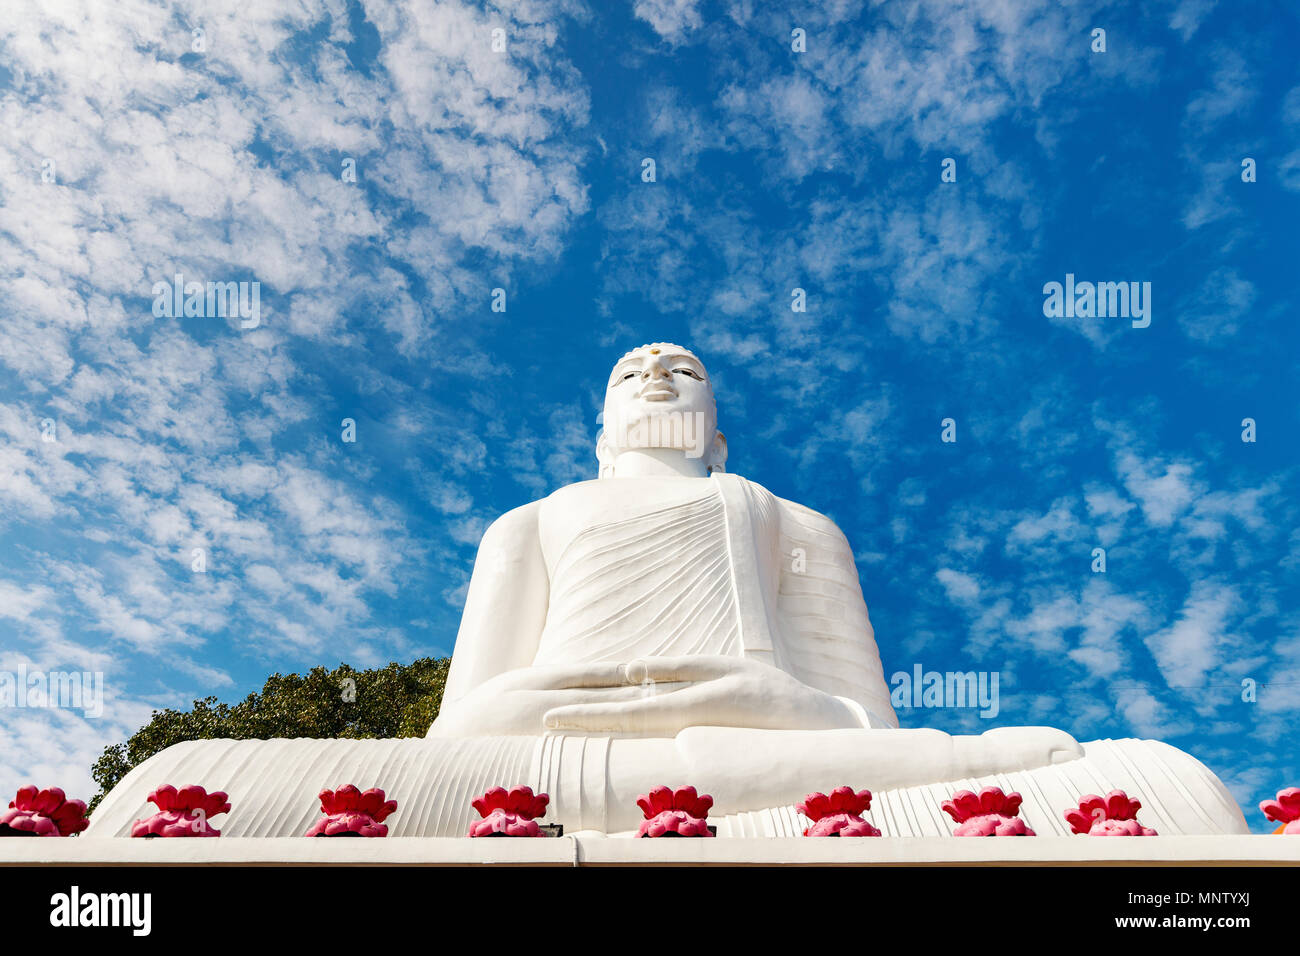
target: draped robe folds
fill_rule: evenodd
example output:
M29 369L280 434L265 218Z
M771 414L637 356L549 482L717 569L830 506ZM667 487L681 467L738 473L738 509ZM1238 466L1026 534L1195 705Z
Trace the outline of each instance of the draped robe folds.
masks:
M854 703L864 728L826 731L691 727L668 739L539 732L538 736L413 738L396 740L204 740L177 744L136 766L95 811L87 836L128 836L132 821L153 812L146 795L165 782L228 791L233 809L219 829L230 837L299 836L319 813L315 794L326 786L382 787L400 806L389 822L391 836L463 836L476 815L469 802L491 787L525 785L552 795L546 822L611 833L632 832L641 818L634 799L654 786L691 784L712 795L719 836L797 836L805 825L792 807L809 792L847 784L876 793L869 818L889 836L939 836L952 832L938 805L956 790L993 785L1022 792L1026 822L1041 835L1069 832L1060 813L1084 794L1123 789L1143 800L1143 821L1163 834L1249 832L1240 810L1215 775L1188 754L1156 741L1104 740L1081 744L1051 728L1003 728L979 736L955 737L933 730L898 728L849 545L832 521L738 476L719 474L707 479L670 479L633 504L603 481L566 486L542 503L538 527L550 585L549 605L533 663L625 662L639 657L698 654L744 656L780 668L816 689ZM569 507L546 508L568 496Z
M759 485L736 475L718 474L708 480L688 479L668 483L666 496L647 503L630 513L625 501L612 515L600 516L600 508L556 509L556 518L542 512L542 537L551 583L551 602L534 664L626 662L640 657L702 655L741 656L783 669L811 687L855 702L875 717L872 726L897 726L849 545L833 522L811 510L778 498Z

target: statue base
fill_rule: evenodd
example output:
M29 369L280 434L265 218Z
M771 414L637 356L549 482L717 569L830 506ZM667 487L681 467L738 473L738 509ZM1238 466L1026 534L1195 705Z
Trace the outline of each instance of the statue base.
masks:
M589 830L552 839L386 838L358 840L320 840L305 838L243 838L146 840L102 837L5 841L0 847L0 866L207 865L280 866L284 865L393 866L465 865L628 866L697 864L766 866L771 865L937 866L978 865L1104 866L1108 865L1183 866L1300 865L1300 839L1271 835L1186 836L1122 838L1074 837L976 838L928 837L819 839L728 837L723 825L717 839L635 839L635 833L609 837Z
M1161 837L1249 835L1247 821L1221 781L1190 755L1154 740L1103 740L1077 744L1065 734L1041 728L995 730L974 738L921 730L788 732L699 727L665 740L570 736L375 740L201 740L176 744L135 767L97 807L82 838L128 837L134 821L149 814L148 794L163 783L196 784L230 793L233 808L219 826L223 839L300 837L319 815L317 792L342 780L383 787L401 803L389 822L389 838L461 839L477 816L470 803L493 786L527 786L551 796L543 824L561 824L567 833L635 834L643 818L635 799L656 785L691 785L715 798L709 820L721 838L801 838L807 822L794 807L808 793L850 783L873 791L871 810L863 817L890 839L950 837L954 824L940 808L955 792L993 786L1023 794L1020 816L1042 838L1072 836L1064 815L1083 795L1119 789L1142 801L1141 822L1156 829ZM1049 755L1043 746L1063 748Z

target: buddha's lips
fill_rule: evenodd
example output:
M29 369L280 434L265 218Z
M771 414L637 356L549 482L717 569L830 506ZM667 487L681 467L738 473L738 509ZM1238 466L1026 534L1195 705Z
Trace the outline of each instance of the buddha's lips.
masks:
M671 397L676 397L678 393L675 389L670 386L664 385L652 385L645 388L639 393L639 397L649 401L656 401Z

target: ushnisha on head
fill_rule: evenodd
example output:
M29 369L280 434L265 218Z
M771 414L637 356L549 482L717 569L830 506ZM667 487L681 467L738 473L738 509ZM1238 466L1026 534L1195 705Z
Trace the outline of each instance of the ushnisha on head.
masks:
M670 475L704 477L713 472L724 472L727 455L726 439L717 429L716 401L704 363L688 349L671 343L653 343L631 350L616 363L610 376L604 405L603 430L596 444L600 478Z

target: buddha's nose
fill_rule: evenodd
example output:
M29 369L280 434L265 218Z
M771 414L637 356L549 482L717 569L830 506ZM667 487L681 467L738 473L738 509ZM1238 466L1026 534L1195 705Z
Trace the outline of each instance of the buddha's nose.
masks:
M671 372L661 363L656 361L650 364L642 373L642 377L643 381L650 381L656 378L661 378L671 379Z

